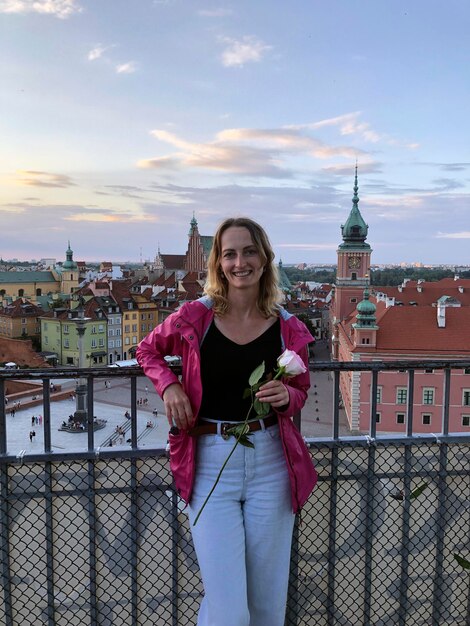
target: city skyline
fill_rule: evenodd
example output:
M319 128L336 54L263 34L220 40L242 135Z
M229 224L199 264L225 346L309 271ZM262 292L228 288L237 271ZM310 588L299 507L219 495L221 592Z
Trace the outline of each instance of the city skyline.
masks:
M0 257L24 259L50 257L62 259L69 240L76 260L152 260L158 251L183 255L193 212L202 235L212 234L220 220L231 215L249 215L267 227L277 257L285 263L335 263L341 229L351 209L355 166L358 162L360 209L368 225L373 264L421 263L432 265L468 265L470 168L467 113L469 100L467 61L470 45L467 34L470 6L455 0L390 4L369 0L354 5L343 0L283 2L148 0L132 3L121 0L0 0L0 137Z

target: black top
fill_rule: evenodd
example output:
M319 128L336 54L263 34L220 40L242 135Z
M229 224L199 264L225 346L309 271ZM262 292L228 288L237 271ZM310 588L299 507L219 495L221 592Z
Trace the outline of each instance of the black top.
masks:
M202 418L206 418L223 421L244 421L246 417L251 404L251 396L243 400L243 393L249 386L248 380L252 372L264 361L265 365L265 371L262 380L274 372L281 350L280 319L273 324L263 334L247 344L240 345L230 340L217 329L213 321L201 345L201 374L203 393L202 403L199 414ZM252 410L249 419L255 418L256 414Z

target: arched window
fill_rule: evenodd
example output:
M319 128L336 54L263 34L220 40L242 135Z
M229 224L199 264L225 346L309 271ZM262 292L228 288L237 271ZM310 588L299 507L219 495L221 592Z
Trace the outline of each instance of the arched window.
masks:
M36 296L41 296L42 294L42 290L41 288L37 288L36 291Z
M24 289L19 289L18 292L18 297L23 297L24 295Z

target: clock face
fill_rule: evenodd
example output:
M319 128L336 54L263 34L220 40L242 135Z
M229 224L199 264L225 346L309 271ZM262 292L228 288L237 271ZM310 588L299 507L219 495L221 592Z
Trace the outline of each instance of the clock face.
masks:
M352 256L348 257L348 264L349 268L354 269L356 269L360 267L361 263L360 258L356 256Z

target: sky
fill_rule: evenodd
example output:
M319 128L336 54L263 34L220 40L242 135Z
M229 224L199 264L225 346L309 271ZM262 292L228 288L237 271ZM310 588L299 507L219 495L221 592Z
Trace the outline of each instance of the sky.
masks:
M69 240L76 260L136 261L154 258L158 250L169 255L186 253L190 221L195 215L201 235L211 235L225 217L246 215L263 224L282 263L334 263L342 229L352 205L355 163L358 168L360 210L368 226L373 263L470 264L470 68L470 3L464 0L232 0L0 0L0 258L64 258Z

